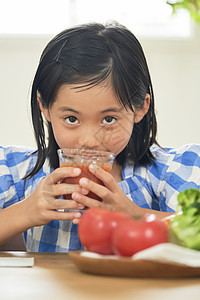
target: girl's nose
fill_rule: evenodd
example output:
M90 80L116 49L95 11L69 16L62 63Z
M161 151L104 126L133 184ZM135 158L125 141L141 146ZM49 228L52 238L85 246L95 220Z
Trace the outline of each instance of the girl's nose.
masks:
M101 145L102 143L100 139L99 138L97 130L93 130L89 129L88 130L82 131L82 133L79 139L79 145L81 148L98 149Z
M79 146L82 148L97 149L101 143L93 136L91 136L85 135L85 136L80 138L79 141Z

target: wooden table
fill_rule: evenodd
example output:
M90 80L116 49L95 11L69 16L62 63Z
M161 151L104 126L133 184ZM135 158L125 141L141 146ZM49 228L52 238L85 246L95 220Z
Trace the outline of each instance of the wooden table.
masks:
M200 278L172 280L164 280L120 278L92 275L80 272L74 264L72 263L67 254L53 253L37 253L15 252L0 252L0 256L11 256L34 257L36 264L32 267L0 267L0 299L5 300L9 299L16 300L20 299L49 300L60 300L64 299L71 300L109 300L113 299L134 300L170 300L174 300L178 299L185 300L190 300L200 299Z

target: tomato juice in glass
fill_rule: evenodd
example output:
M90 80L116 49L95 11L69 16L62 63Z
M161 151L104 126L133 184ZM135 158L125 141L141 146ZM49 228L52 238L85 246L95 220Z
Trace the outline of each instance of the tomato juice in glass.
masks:
M66 178L64 181L65 183L69 184L69 189L71 185L72 191L74 190L74 185L78 185L80 178L85 177L101 185L104 185L102 181L100 180L93 174L89 170L89 165L93 163L100 167L107 172L111 171L112 166L115 156L114 154L110 152L93 150L79 149L59 149L58 154L60 163L60 167L68 167L79 168L81 169L81 173L79 176ZM94 199L101 200L98 196L91 192L89 192L87 196ZM63 197L67 199L71 198L70 194Z

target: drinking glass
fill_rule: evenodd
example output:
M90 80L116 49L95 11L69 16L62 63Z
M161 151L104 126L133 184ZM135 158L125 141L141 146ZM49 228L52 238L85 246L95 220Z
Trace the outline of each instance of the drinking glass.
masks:
M102 181L89 171L89 164L95 164L100 167L105 171L110 172L112 167L113 162L116 155L110 152L93 150L81 149L59 149L57 151L59 159L60 167L72 167L81 169L81 174L76 177L70 177L65 179L64 182L68 184L69 190L69 194L77 190L78 183L81 177L85 177L101 185L104 185ZM101 200L98 196L91 192L89 192L88 197L95 199ZM64 197L67 198L69 197Z

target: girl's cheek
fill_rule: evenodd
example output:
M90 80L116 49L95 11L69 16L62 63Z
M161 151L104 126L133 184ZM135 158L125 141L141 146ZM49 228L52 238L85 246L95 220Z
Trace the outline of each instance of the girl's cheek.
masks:
M127 145L130 139L132 131L128 135L127 133L123 128L117 135L113 135L112 139L110 141L110 146L109 148L111 152L115 153L115 155L118 155Z
M54 136L57 143L59 147L63 149L66 148L76 148L77 141L75 136L71 133L72 132L66 131L65 133L63 129L56 131L55 132Z

